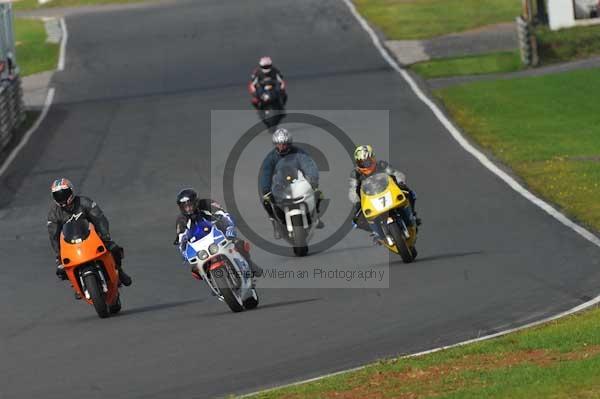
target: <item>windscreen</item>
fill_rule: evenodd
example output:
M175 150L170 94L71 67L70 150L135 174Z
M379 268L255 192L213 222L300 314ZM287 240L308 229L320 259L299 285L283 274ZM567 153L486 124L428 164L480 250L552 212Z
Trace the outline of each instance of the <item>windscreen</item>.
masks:
M376 195L386 190L389 182L387 174L383 173L378 173L372 176L371 176L364 180L361 186L361 190L368 195Z
M88 238L90 234L90 230L89 223L85 218L81 218L75 219L73 218L71 219L63 225L62 232L65 241L72 244L80 243Z
M212 227L212 223L205 219L200 219L200 220L193 222L187 232L187 238L189 242L194 242L203 238L210 233Z
M299 159L298 154L289 154L277 162L272 180L272 186L271 188L273 196L277 199L286 199L291 193L290 184L298 177L299 165Z

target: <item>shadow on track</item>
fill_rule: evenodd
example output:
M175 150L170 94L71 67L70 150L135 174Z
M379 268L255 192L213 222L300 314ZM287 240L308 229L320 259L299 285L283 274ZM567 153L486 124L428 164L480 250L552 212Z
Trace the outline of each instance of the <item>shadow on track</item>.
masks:
M206 297L201 299L197 299L165 303L145 306L137 308L127 308L125 304L123 309L117 316L119 317L143 313L163 310L187 305L191 304L200 303L206 301Z
M328 254L337 253L339 252L344 253L354 251L362 251L366 249L376 248L375 247L375 245L360 245L362 246L357 246L349 248L339 248L329 249L322 251L309 254L312 255L318 253Z
M294 300L284 301L272 303L268 303L264 305L263 306L259 305L258 309L275 308L279 307L288 306L311 302L318 301L322 300L322 298L310 298L308 299L304 299Z
M379 263L372 265L373 267L384 266L400 265L411 266L416 265L420 263L424 263L433 262L439 260L458 258L471 256L485 254L485 251L470 251L468 252L460 252L441 254L434 255L421 257L417 257L415 261L409 264L405 264L401 259L394 259L387 263Z
M282 307L286 306L290 306L322 300L322 298L310 298L308 299L303 299L284 301L272 303L268 303L264 305L259 304L255 310L251 310L251 312L259 311L263 309ZM223 311L207 313L200 315L203 316L214 316L229 315L233 313L228 310L223 310ZM241 314L246 313L242 312Z
M460 252L441 254L421 257L417 257L416 262L422 262L433 261L443 259L448 259L464 257L483 254L486 253L483 251L471 251L467 252Z

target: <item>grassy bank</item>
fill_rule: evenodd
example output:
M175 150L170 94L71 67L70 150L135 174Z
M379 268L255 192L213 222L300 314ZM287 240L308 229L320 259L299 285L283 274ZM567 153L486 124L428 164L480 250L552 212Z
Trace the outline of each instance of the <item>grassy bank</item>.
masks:
M568 61L585 58L592 56L600 56L600 26L590 26L588 27L578 27L554 31L549 30L547 27L540 27L536 29L536 34L538 42L538 49L541 63L545 64Z
M468 30L491 24L514 21L515 16L520 14L520 2L513 0L353 0L359 11L364 16L373 24L379 27L388 38L393 40L422 39Z
M15 19L15 34L17 62L21 71L21 76L25 76L43 71L55 69L57 64L59 52L59 45L46 42L47 35L43 22L39 20L23 19Z
M418 399L424 398L481 399L508 398L512 399L549 398L558 399L595 398L600 396L600 308L501 338L430 354L419 358L399 359L377 363L360 371L327 378L319 381L257 395L258 399L284 398L289 399L312 398L395 398Z
M422 357L379 362L359 371L327 378L319 381L260 394L255 397L263 399L280 398L292 399L309 398L388 398L517 399L542 398L563 399L600 397L600 309L596 309L496 339L430 354ZM594 69L530 78L482 82L446 88L436 93L444 102L455 120L471 137L518 173L535 192L559 205L563 211L600 230L600 117L594 100L600 90L600 69Z
M410 66L410 68L425 78L434 78L451 76L472 75L494 73L514 72L523 69L519 54L516 50L515 52L503 52L452 58L438 59L417 63Z
M600 118L595 99L600 91L600 68L531 78L483 82L443 89L437 93L443 100L455 121L480 144L489 150L521 176L535 192L557 204L568 214L600 231L600 138Z

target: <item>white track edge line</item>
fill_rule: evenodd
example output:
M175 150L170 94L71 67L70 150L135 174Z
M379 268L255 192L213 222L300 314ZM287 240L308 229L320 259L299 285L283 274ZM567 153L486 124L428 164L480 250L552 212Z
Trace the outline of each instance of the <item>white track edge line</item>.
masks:
M482 153L470 144L443 113L422 91L406 71L402 69L388 53L375 33L363 17L359 14L351 0L342 0L348 7L361 26L369 35L373 43L383 57L393 69L400 73L421 101L425 103L463 149L472 155L489 170L500 178L513 189L560 222L573 230L581 236L600 248L600 238L571 220L544 201L526 189L510 176L493 163ZM553 316L517 327L481 337L404 356L400 358L416 357L494 338L546 323L578 312L600 303L600 294L598 296L573 308ZM365 369L368 365L358 367L327 374L317 377L243 395L239 398L245 398L280 389L300 385L343 374Z
M26 144L45 118L53 101L55 93L55 88L48 88L42 112L34 124L26 133L19 144L13 149L0 168L0 177L4 174L10 165L14 160L18 154ZM68 37L68 33L64 17L59 19L59 23L62 33L59 54L59 58L57 66L57 70L60 71L64 70L66 55L66 45Z
M600 247L600 238L568 218L549 204L532 193L521 185L513 178L493 163L481 152L470 144L462 135L459 131L437 106L437 105L426 96L407 72L399 66L386 50L376 34L366 21L357 11L351 0L342 0L349 7L351 12L355 17L363 28L369 35L373 43L383 57L393 69L400 73L420 100L427 105L430 109L461 147L476 158L480 163L510 186L514 190L543 210L564 225L570 228L590 242L599 247Z
M581 304L571 309L549 317L517 327L480 337L445 346L435 348L412 354L401 356L398 358L403 359L422 356L444 350L450 349L499 337L550 322L563 317L576 313L600 303L600 295L591 300ZM339 371L300 381L270 388L239 396L239 398L246 398L273 391L286 388L305 384L340 375L362 370L374 363L369 364L349 369Z
M481 152L470 144L462 135L459 131L437 106L437 105L426 96L407 72L399 66L386 50L374 31L357 11L351 0L342 0L348 7L363 28L369 35L373 43L383 57L393 69L400 73L420 100L427 105L430 109L461 147L476 158L480 163L506 183L514 190L530 201L560 222L564 225L570 228L595 245L600 247L600 238L588 230L574 222L543 200L536 196L520 184L512 177L502 170L492 162Z
M0 177L4 174L12 162L25 145L26 145L30 138L40 125L44 119L48 112L53 100L55 93L55 88L49 88L46 97L43 109L41 115L37 119L33 126L28 130L20 142L11 152L0 168Z
M62 34L59 57L57 69L59 71L63 71L65 66L66 60L66 46L68 38L68 33L66 25L65 18L61 16L60 21L60 26Z

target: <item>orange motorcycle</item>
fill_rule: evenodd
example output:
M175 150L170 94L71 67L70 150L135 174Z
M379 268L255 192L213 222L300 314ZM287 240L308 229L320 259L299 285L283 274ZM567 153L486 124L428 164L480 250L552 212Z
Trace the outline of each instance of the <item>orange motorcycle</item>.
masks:
M96 232L94 226L85 219L81 213L71 217L63 226L60 243L60 256L64 269L73 288L80 297L84 298L88 303L93 305L99 317L104 318L117 313L122 309L119 294L119 277L113 256Z

